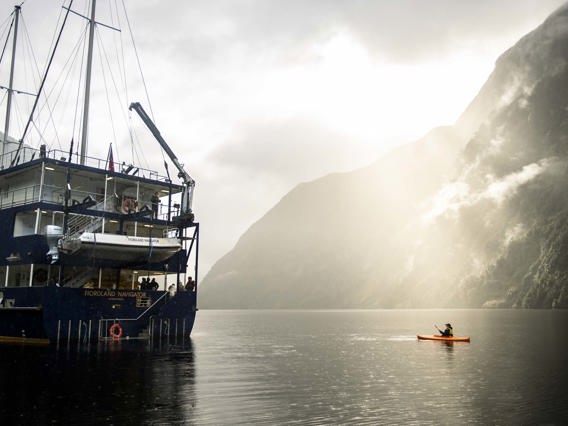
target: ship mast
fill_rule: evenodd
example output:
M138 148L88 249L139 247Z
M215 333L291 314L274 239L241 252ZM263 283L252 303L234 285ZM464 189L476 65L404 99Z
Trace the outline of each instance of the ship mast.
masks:
M17 39L18 29L20 10L21 6L17 5L15 8L13 44L12 50L11 65L7 98L7 103L5 124L2 147L2 158L1 162L3 167L5 148L8 136L10 124L11 108L12 99L13 91L13 84L15 64L16 54Z
M86 74L84 98L83 120L80 153L80 164L83 165L85 164L87 150L88 128L90 97L91 75L93 51L94 36L95 20L96 0L92 0L91 9L91 15L89 21L89 40L87 61Z

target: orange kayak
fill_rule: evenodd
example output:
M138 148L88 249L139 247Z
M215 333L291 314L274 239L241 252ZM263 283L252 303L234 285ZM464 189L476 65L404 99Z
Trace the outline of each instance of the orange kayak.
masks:
M436 340L450 342L470 342L470 338L468 337L448 337L437 335L417 335L418 340Z

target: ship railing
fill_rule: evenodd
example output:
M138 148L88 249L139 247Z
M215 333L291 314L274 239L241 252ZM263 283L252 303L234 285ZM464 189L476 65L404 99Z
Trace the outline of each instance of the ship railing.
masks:
M6 149L11 148L12 150L3 154L5 155L0 155L0 164L3 169L9 168L13 165L16 165L32 161L40 157L40 150L25 146L18 150L17 148L18 142L7 142Z
M90 267L85 270L64 283L65 287L77 288L83 286L85 283L93 278L93 276L97 274L98 268Z
M156 171L137 166L130 164L114 162L110 163L107 159L85 156L84 165L98 169L106 170L110 172L128 174L132 176L137 176L154 180L167 181L167 177L161 175ZM52 150L47 153L47 157L64 161L68 161L68 153L61 150ZM79 163L79 158L78 154L75 154L76 158L71 160L72 162Z
M167 318L151 316L148 321L147 327L140 330L138 336L127 336L126 339L142 339L149 340L167 338L174 336L177 342L177 337L184 339L189 336L191 329L191 322L186 318ZM120 339L120 337L112 336L111 333L110 328L114 324L121 324L112 320L112 325L109 325L109 320L99 320L99 340L104 341L111 341Z
M133 322L138 321L150 312L171 293L166 291L158 298L140 314L135 318L103 318L99 320L99 340L113 339L113 336L110 335L110 327L115 324L120 324L126 322Z
M0 157L0 166L3 170L14 165L20 165L41 158L47 158L67 162L69 158L69 153L65 151L57 149L49 150L32 148L28 146L23 146L19 151L16 147L18 143L10 143L5 147L13 149ZM126 174L165 182L169 181L169 177L160 175L158 172L131 164L121 163L115 162L109 163L107 159L86 156L84 165L101 170L107 170L110 172ZM73 154L71 161L76 164L80 163L78 154Z
M169 238L171 239L176 238L180 238L179 232L179 228L167 227L163 229L162 233L162 237L165 238Z
M67 224L68 230L66 237L70 239L78 238L83 232L95 232L101 229L103 224L104 218L77 214L71 214ZM114 201L114 196L109 196L104 200L99 202L90 209L97 210L105 210L109 200Z
M43 188L39 184L36 184L14 189L9 191L4 191L0 193L0 208L6 208L19 206L39 202L51 203L58 205L64 205L64 191L60 186L44 185ZM90 192L73 190L71 192L71 199L81 201L91 194ZM100 202L95 208L100 211L105 208L104 202ZM112 210L113 202L107 204L108 209ZM113 198L112 195L109 200Z
M166 318L151 316L148 321L147 327L141 330L137 336L127 336L126 339L131 339L160 340L164 338L169 338L173 336L177 341L178 338L183 339L188 338L191 331L191 322L186 318ZM120 324L113 319L109 326L109 320L99 320L99 341L111 341L118 340L125 337L119 337L111 335L110 327L114 324Z
M66 238L73 239L78 238L82 233L87 232L95 232L101 228L104 219L101 217L97 217L81 215L73 215L69 218L68 225L68 230Z
M5 208L14 207L31 203L38 201L40 196L40 185L32 185L20 188L9 191L5 191L0 194L0 208Z

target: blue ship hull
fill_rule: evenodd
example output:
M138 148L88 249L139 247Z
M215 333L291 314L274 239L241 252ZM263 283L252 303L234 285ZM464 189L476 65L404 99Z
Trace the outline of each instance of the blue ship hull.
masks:
M107 338L115 338L108 329L116 323L120 328L120 338L147 338L153 336L180 335L189 336L193 327L196 311L196 292L179 291L173 296L164 291L148 291L97 289L52 287L1 287L0 292L3 300L0 309L0 341L42 343L74 341L94 341Z

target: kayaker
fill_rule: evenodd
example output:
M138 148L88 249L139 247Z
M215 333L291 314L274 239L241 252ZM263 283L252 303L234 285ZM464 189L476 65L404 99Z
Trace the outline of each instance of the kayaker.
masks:
M447 337L453 337L453 328L450 323L446 323L448 324L445 324L445 327L444 331L439 330L442 336Z

